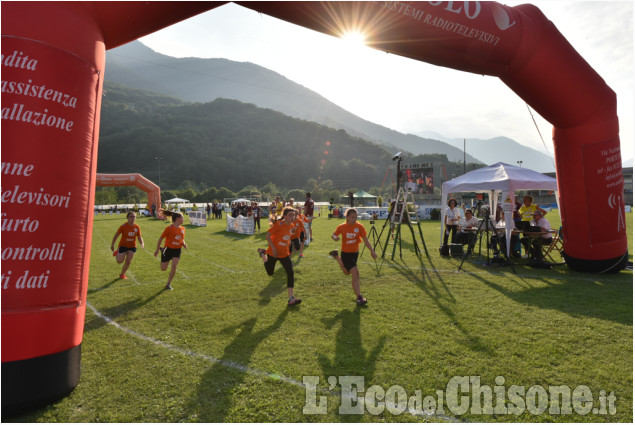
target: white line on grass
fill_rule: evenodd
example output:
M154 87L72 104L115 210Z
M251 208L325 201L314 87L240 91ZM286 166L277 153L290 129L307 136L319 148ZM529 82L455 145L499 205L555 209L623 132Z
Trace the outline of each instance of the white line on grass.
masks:
M114 326L118 329L131 335L151 343L181 354L186 356L203 359L214 363L218 363L224 366L257 376L264 377L289 383L296 386L304 387L303 383L293 379L273 373L263 372L238 363L221 360L211 356L194 352L190 350L177 347L160 340L158 340L122 326L110 318L101 313L89 302L85 303L95 315L109 324Z
M207 259L206 258L191 254L187 255L190 256L210 264L213 266L234 274L239 273L243 273L246 271L236 271L223 266Z
M181 348L156 339L122 326L107 316L99 312L90 302L86 302L87 307L98 317L107 323L128 334L153 344L189 357L202 359L213 363L217 363L229 368L238 370L245 373L252 375L271 379L275 381L281 381L298 387L305 388L305 384L292 378L277 374L258 370L239 363L229 361L221 360L211 356L194 352L190 350ZM442 415L432 414L430 415L409 410L406 411L413 416L426 417L432 417L451 422L458 422L456 418L447 417ZM325 394L338 395L339 392L333 391L328 391L318 388L319 392Z

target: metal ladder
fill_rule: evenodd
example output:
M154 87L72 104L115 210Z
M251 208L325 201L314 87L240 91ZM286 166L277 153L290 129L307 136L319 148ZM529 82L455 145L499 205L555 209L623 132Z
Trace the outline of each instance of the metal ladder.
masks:
M402 258L401 229L401 224L407 224L411 232L416 255L421 256L421 251L419 247L419 242L423 245L426 255L429 259L429 255L418 219L416 219L416 213L410 213L408 210L408 195L410 195L411 201L411 205L414 205L414 196L410 190L407 191L403 188L399 188L398 194L390 218L390 231L383 248L382 257L383 259L388 245L393 245L391 260L393 260L396 252L397 245L399 245L399 250L400 258ZM412 224L416 224L419 236L418 242ZM415 222L411 214L415 216Z

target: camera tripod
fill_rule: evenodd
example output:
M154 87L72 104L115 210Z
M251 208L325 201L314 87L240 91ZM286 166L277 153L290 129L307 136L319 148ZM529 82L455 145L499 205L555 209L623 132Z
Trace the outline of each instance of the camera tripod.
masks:
M477 240L479 244L479 255L481 250L483 235L485 235L485 241L487 253L487 265L490 265L490 260L489 249L491 245L491 232L495 232L496 229L491 222L491 218L488 212L485 218L482 219L477 229L475 237L470 242L466 251L463 255L461 262L458 269L460 271L465 260L474 250ZM510 265L514 273L516 273L515 269L507 253L506 249L502 249L502 254L505 260L504 265Z
M374 250L375 250L377 245L381 247L381 243L379 237L380 236L377 231L375 227L375 220L370 220L371 228L369 232L368 233L368 239L369 241L372 245ZM362 256L366 247L365 243L360 254L360 258Z

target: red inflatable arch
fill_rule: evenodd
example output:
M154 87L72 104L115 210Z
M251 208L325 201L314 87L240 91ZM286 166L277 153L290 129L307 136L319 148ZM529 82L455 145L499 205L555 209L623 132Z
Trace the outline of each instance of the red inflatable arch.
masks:
M154 206L157 217L163 219L161 199L159 186L137 173L125 174L110 174L96 173L96 186L104 186L108 187L117 186L134 186L146 192L148 196L147 208L152 212L152 206Z
M2 2L2 361L2 415L55 399L73 389L79 380L80 351L84 321L91 241L100 104L104 74L105 51L224 3L220 2ZM350 29L363 29L373 47L410 58L465 71L497 76L554 126L554 143L567 264L571 269L594 272L617 271L625 266L627 251L620 149L615 94L534 5L525 5L512 8L493 2L246 2L241 5L321 32L338 36Z

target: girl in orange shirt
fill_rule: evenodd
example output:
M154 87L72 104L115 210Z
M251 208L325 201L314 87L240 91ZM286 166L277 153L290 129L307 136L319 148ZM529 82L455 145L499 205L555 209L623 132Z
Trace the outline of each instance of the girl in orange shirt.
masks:
M287 275L288 299L288 306L300 304L302 300L294 297L294 273L289 250L292 236L295 231L293 224L295 217L295 209L286 206L282 212L282 220L274 222L265 236L268 242L268 249L258 249L258 253L262 260L266 271L269 276L273 275L276 262L280 261Z
M301 212L301 208L296 208L295 220L292 222L295 227L295 232L291 239L292 247L291 245L292 251L300 251L299 257L304 259L303 251L304 247L305 235L304 229L305 231L304 223L309 221Z
M187 245L184 239L185 229L182 225L183 223L183 214L176 212L171 212L172 224L165 229L158 240L157 247L154 254L155 258L161 251L161 270L165 272L171 259L172 263L171 268L165 289L172 290L171 282L176 272L180 259L181 251L181 247L187 249ZM165 245L162 251L160 246L163 239L165 239ZM165 211L166 215L170 212Z
M346 222L338 226L332 236L332 240L339 241L340 239L339 235L342 235L342 242L341 246L342 254L340 258L336 249L328 253L335 258L340 266L345 275L352 275L352 287L357 297L356 301L359 306L365 305L367 301L360 292L359 273L357 265L357 261L359 254L359 245L362 240L371 254L372 258L376 260L377 256L367 238L367 234L363 225L356 222L357 218L357 211L353 208L348 208L345 214L346 218Z
M140 227L135 223L136 215L134 212L130 211L127 215L127 222L119 227L113 238L111 245L111 250L116 258L117 263L124 263L119 278L122 279L127 279L125 273L129 267L136 251L136 244L137 238L142 248L144 246L144 242L141 233ZM118 250L115 252L114 245L119 235L121 235L121 239L118 245Z

